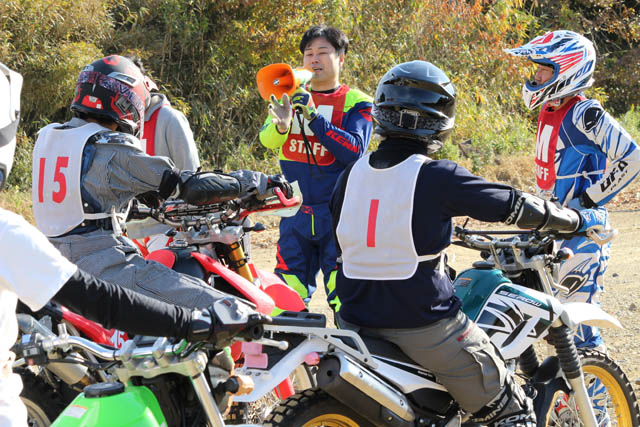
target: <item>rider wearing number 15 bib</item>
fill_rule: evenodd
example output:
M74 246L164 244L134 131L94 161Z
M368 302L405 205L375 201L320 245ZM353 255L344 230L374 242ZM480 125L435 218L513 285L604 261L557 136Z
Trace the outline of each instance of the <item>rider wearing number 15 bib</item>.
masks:
M510 55L526 57L538 66L534 78L523 85L523 100L530 110L542 106L538 119L536 141L536 180L539 195L547 199L556 198L561 205L581 209L598 207L606 215L605 205L638 175L640 168L640 150L629 134L602 107L598 101L586 98L582 92L592 86L596 59L594 46L587 38L570 31L553 31L535 38L523 46L506 50ZM559 282L570 290L566 300L597 303L609 257L610 245L599 246L582 236L561 243L573 251L574 256L562 264ZM581 347L597 347L604 344L597 328L581 325L576 336L576 346Z
M34 147L32 196L34 216L38 227L61 253L80 268L98 277L153 298L190 308L205 308L225 295L198 278L179 273L159 263L142 259L133 243L121 233L132 199L142 197L147 204L154 205L170 197L179 198L192 205L205 205L233 199L259 186L254 182L267 180L266 175L257 172L243 171L228 174L179 170L169 158L148 155L141 150L138 135L142 134L146 99L149 95L144 86L142 73L129 59L115 55L97 60L86 66L80 74L71 108L75 117L67 123L50 125L41 130Z

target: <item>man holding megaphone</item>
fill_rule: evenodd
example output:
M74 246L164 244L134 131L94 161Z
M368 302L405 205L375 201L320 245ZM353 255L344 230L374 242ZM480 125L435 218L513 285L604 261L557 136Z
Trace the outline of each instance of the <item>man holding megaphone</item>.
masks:
M303 197L303 205L295 216L281 219L276 272L308 302L315 289L317 272L322 270L329 303L337 312L340 304L335 292L336 252L328 204L336 180L345 167L362 156L366 151L372 131L371 115L372 97L340 83L340 74L348 48L348 40L345 34L336 28L321 25L312 27L305 32L300 43L300 50L303 56L303 68L294 70L284 64L275 64L259 71L258 84L262 97L269 100L269 115L260 133L260 143L269 148L278 149L282 171L289 182L298 181Z

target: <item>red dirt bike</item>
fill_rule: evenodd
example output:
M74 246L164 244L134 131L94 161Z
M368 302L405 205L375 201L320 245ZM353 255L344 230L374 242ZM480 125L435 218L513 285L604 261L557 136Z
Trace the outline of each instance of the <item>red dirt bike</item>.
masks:
M173 228L167 233L171 238L168 247L150 253L144 258L159 262L179 272L197 277L219 290L248 300L254 303L258 312L274 316L284 311L300 312L307 309L304 302L298 294L273 273L258 269L249 259L250 244L247 233L263 231L265 227L260 222L252 225L247 216L254 213L295 214L301 203L297 195L288 200L279 188L273 188L266 196L248 195L230 202L201 207L186 205L180 201L167 201L158 209L136 206L132 207L132 217L142 219L150 217ZM234 360L241 366L266 367L268 357L262 350L262 346L238 342L231 347ZM288 377L274 389L277 399L285 399L296 393L292 380ZM310 386L309 375L303 372L295 375L304 388Z
M157 261L172 269L201 279L219 290L247 299L257 305L257 310L262 313L274 316L283 311L300 311L305 309L304 303L298 294L288 286L275 274L257 269L248 257L249 247L248 233L254 231L262 231L266 228L260 223L252 225L247 217L253 213L276 212L288 211L293 214L300 205L300 200L297 196L287 199L279 188L273 188L269 193L258 198L254 193L229 202L199 207L184 204L182 201L167 201L158 209L138 206L132 207L132 216L141 219L150 217L161 223L171 226L171 230L167 233L171 238L167 248L152 252L144 257L148 260Z

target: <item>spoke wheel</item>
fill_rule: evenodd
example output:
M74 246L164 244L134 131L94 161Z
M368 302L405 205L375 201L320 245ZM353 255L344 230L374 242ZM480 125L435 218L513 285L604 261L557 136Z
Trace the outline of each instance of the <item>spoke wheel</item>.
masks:
M264 423L264 427L373 427L373 425L350 408L335 399L322 390L312 389L295 395L285 400L272 412Z
M590 393L595 414L599 426L605 426L636 427L640 426L640 413L633 389L627 377L617 364L605 354L592 350L579 350L586 386ZM551 406L548 410L546 416L546 426L581 426L582 424L577 406L573 397L567 395L559 389L554 395Z
M302 427L320 427L318 426L327 427L358 427L358 424L351 419L347 417L343 416L339 414L324 414L313 419L303 425Z

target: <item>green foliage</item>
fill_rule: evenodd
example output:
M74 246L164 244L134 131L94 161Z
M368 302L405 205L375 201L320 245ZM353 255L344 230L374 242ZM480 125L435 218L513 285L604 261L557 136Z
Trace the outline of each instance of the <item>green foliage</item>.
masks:
M32 135L45 123L62 120L67 116L68 106L72 97L78 73L83 66L102 56L101 50L95 45L107 36L111 22L104 4L103 0L85 0L78 2L71 0L4 0L0 6L0 56L5 64L20 72L24 78L22 101L22 126L27 135Z
M640 141L640 108L635 106L631 106L633 107L618 119L620 123L629 133L636 142Z
M7 183L9 187L19 189L30 190L32 179L32 160L33 140L28 138L22 131L17 136L17 141L12 170Z
M530 71L524 61L506 55L501 49L523 43L533 35L562 24L573 30L590 30L605 50L600 62L605 72L596 76L603 84L591 90L593 95L624 113L637 93L638 76L625 79L623 73L638 72L634 67L640 55L631 55L638 37L637 15L630 14L631 7L601 0L580 0L569 3L534 0L470 0L465 2L440 0L300 0L294 3L250 0L3 0L0 4L0 59L25 77L21 131L14 170L9 185L26 190L30 184L31 151L37 130L45 123L66 120L76 78L82 66L106 54L136 54L144 60L145 66L160 88L189 119L205 166L227 169L249 168L275 172L279 170L275 153L264 148L258 141L258 132L266 116L266 102L259 97L254 79L259 67L280 61L296 66L302 64L298 46L301 35L311 25L325 23L343 29L351 41L341 81L373 95L380 77L396 63L417 59L433 62L448 73L459 92L455 133L439 156L469 161L475 170L495 162L497 156L532 151L536 113L525 110L520 97L521 84ZM618 43L628 54L620 55L613 47Z

